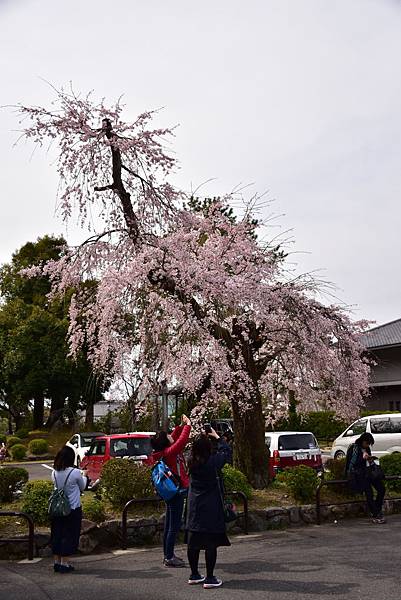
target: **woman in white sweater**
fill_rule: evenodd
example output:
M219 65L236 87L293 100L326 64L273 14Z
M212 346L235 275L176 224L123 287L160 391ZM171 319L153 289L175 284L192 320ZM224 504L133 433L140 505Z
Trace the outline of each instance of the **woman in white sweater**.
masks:
M88 478L82 475L79 469L74 467L75 457L74 450L68 446L64 446L57 454L54 461L54 470L51 474L55 489L63 490L70 503L71 511L67 516L60 516L51 518L51 539L52 549L54 556L54 571L60 573L69 573L75 569L69 562L69 557L77 552L79 543L82 517L81 499L80 498L82 492L86 489L88 482Z

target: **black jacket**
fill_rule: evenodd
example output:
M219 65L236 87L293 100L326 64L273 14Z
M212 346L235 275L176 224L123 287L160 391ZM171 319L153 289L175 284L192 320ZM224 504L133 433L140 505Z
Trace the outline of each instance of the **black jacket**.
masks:
M223 491L221 480L221 470L223 466L231 460L231 450L225 441L220 439L218 443L217 453L211 455L207 463L193 469L190 473L190 484L188 498L188 504L187 527L188 531L207 533L225 533L225 524L223 506L220 490Z
M366 461L363 457L364 452L371 456L371 451L368 447L365 451L359 444L355 443L348 448L346 462L346 473L352 489L356 492L361 492L365 490L367 482L369 479L369 468L366 463Z

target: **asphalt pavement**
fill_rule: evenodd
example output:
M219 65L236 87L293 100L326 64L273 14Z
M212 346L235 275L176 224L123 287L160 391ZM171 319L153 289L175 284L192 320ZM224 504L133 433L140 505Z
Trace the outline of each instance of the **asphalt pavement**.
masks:
M358 600L372 598L376 600L391 600L401 598L401 573L398 557L401 538L401 516L391 516L386 525L378 526L365 519L279 531L234 538L231 548L220 548L216 572L224 581L223 587L215 590L205 590L198 586L190 586L185 582L190 572L186 569L168 569L161 566L161 549L134 549L105 555L78 557L75 562L77 570L69 575L53 574L51 559L44 559L34 564L0 562L0 600L109 600L114 598L120 600L196 600L207 595L214 595L222 600L304 600L309 598L319 600ZM177 554L184 556L185 548L177 548Z
M30 480L35 480L39 479L44 480L50 480L51 473L52 469L53 461L34 461L30 462L10 463L5 463L5 467L16 467L14 466L22 467L28 471Z

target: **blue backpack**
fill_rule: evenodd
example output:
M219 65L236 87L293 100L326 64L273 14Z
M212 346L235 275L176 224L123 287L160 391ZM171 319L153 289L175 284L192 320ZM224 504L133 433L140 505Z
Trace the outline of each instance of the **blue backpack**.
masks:
M180 492L180 483L179 479L171 470L163 460L162 458L153 466L151 476L154 487L157 493L163 500L168 501L170 500Z

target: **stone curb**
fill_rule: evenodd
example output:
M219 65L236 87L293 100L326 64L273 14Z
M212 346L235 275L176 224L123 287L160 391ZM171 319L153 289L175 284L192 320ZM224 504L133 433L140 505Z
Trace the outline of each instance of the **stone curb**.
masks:
M316 505L295 505L287 507L268 507L264 509L249 510L248 519L249 532L258 532L317 524ZM121 548L121 521L116 519L106 521L99 524L83 519L79 550L83 554L107 551L112 549ZM128 547L156 545L161 544L163 535L164 517L152 516L147 518L132 518L127 521L127 535ZM349 518L368 517L366 502L358 501L334 505L321 505L321 522L332 522ZM24 558L27 554L27 543L2 542L0 537L0 559ZM50 533L35 533L35 555L40 557L51 556L50 539ZM384 502L384 511L386 515L401 513L401 499L389 499ZM242 534L243 516L240 516L239 521L228 525L228 531L232 534ZM16 537L25 538L21 535Z

